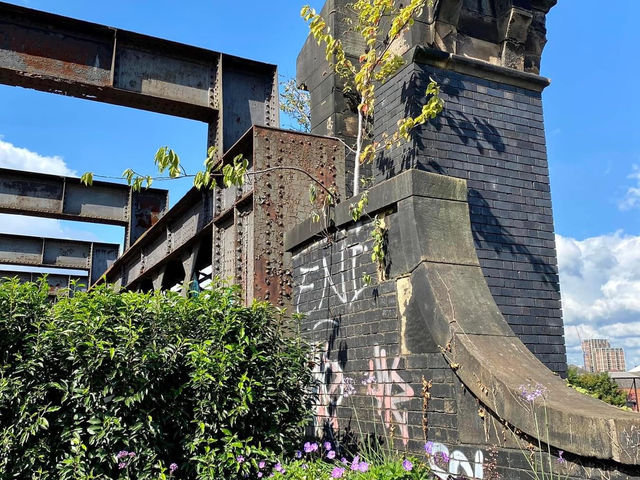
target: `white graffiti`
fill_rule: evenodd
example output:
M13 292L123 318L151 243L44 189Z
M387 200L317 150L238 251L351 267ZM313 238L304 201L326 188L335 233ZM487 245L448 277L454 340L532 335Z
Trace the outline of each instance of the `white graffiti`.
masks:
M372 396L376 399L378 412L387 428L391 427L392 421L399 427L401 440L405 446L409 441L408 419L408 412L399 408L400 404L410 401L414 394L414 390L409 383L404 381L398 372L400 357L394 357L390 369L385 350L376 345L374 349L374 358L369 361L370 375L374 377L376 382L367 383L367 394Z
M316 398L314 421L316 433L318 437L323 437L323 428L326 421L334 431L338 431L339 427L337 413L337 407L341 404L344 397L345 379L344 372L337 361L333 361L328 358L329 344L325 343L324 347L320 352L316 360L312 374L314 379Z
M461 474L474 479L484 479L484 456L481 450L476 450L474 461L471 463L463 452L456 450L450 453L448 448L444 444L433 442L429 461L431 469L436 476L443 480L447 480L450 475L459 475ZM448 463L440 460L444 457L449 459ZM444 467L448 467L446 472Z
M363 282L356 277L357 257L368 250L365 245L358 243L340 251L339 278L338 284L334 280L334 275L331 270L331 255L324 256L314 265L300 268L301 280L296 306L298 313L301 297L306 292L313 291L316 287L316 282L308 282L308 275L321 271L323 275L322 292L318 304L305 313L310 313L321 309L326 301L328 306L328 297L333 293L342 305L356 301L365 289L366 284L358 288L358 284ZM324 319L316 323L314 329L325 323L336 323L332 320ZM352 291L347 291L347 286L350 281L353 287ZM362 227L354 229L353 234L357 235Z

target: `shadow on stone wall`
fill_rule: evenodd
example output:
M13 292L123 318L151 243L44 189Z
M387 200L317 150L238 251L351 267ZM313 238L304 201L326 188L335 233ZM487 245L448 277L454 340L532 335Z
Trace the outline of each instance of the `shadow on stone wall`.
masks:
M520 261L525 261L533 266L534 272L543 274L543 281L552 284L555 291L559 293L559 287L556 276L558 271L548 263L548 259L533 254L527 246L522 244L518 239L510 234L506 228L502 226L500 219L494 214L490 205L481 192L473 188L469 188L468 191L470 207L471 229L476 249L489 248L499 255L505 252L523 257Z

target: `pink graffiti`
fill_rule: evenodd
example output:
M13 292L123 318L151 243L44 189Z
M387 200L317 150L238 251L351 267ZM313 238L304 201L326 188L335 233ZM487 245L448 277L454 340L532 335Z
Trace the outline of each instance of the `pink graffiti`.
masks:
M376 400L378 413L382 418L386 427L390 429L393 419L400 429L400 437L404 445L407 445L409 439L408 422L408 412L399 408L400 404L410 401L414 394L413 387L403 380L397 371L400 360L400 356L393 359L391 368L388 367L387 358L385 349L381 349L376 345L374 349L374 358L369 361L370 375L375 375L375 382L367 382L367 394L373 396Z
M316 386L316 401L314 418L316 433L320 438L323 434L324 422L327 422L334 431L339 431L339 423L337 413L337 407L341 404L345 394L345 377L342 369L337 361L333 361L328 358L328 353L329 345L326 343L317 360L313 370L313 375Z

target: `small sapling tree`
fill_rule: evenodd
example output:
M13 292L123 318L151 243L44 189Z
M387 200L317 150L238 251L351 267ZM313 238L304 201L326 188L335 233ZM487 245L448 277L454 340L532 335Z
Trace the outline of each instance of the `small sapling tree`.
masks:
M352 30L361 37L366 48L359 57L359 65L354 64L347 56L341 41L333 36L325 20L308 5L302 8L301 15L309 25L310 32L319 45L324 44L326 59L332 69L344 80L344 92L352 91L356 93L358 101L357 110L358 121L356 142L352 150L355 155L353 190L354 197L360 192L360 163L371 162L381 148L389 149L405 140L409 140L410 130L437 116L443 109L443 102L439 95L439 86L432 80L426 91L427 100L418 116L405 118L398 121L397 129L392 135L384 135L381 142L368 142L365 133L373 119L376 101L376 86L385 82L395 74L405 64L402 56L395 53L398 40L412 25L427 4L432 4L434 0L410 0L405 6L395 0L357 0L350 5L354 14L349 23ZM388 30L381 27L386 24L391 24Z
M310 96L308 92L298 88L295 79L290 79L281 83L282 90L280 96L280 110L290 116L293 121L292 129L307 133L311 132Z

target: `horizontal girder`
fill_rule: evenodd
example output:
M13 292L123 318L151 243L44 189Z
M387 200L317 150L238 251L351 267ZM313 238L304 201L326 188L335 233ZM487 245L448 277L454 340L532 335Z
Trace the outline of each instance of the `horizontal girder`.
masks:
M96 282L118 257L119 245L104 243L62 239L58 239L18 235L0 234L0 264L77 269L87 270L91 283Z
M149 188L136 192L126 185L104 182L96 182L90 187L83 185L78 178L19 171L0 168L0 212L69 220L119 225L126 228L126 246L130 245L163 215L168 205L168 190Z

